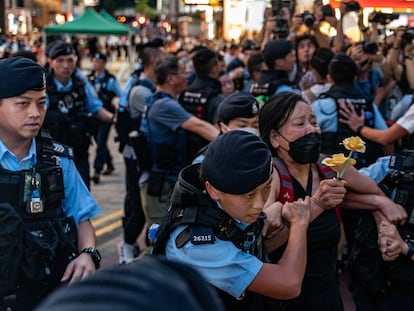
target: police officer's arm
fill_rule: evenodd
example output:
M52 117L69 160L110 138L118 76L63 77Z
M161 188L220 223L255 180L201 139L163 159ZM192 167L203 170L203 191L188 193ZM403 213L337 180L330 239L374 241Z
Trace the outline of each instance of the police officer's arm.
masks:
M311 201L310 197L306 197L304 200L300 199L294 202L285 203L283 207L282 214L284 220L288 223L290 228L287 246L281 258L277 264L272 264L264 263L258 274L249 286L248 290L270 297L280 299L290 299L296 297L300 294L301 286L305 272L307 257L307 243L306 234L310 217L310 207Z
M109 123L116 123L116 114L110 112L104 108L102 107L97 111L95 116L101 121Z
M82 279L95 271L95 264L90 254L88 253L80 253L67 267L61 280L63 282L69 281L69 283ZM96 244L95 232L91 223L88 219L87 221L80 222L78 226L78 251L80 252L84 249L90 247L95 248Z
M362 174L353 167L349 167L346 171L343 178L347 181L347 187L349 190L346 195L342 207L353 209L376 210L380 211L391 223L403 223L408 215L405 210L401 205L397 204L390 199L383 193L374 180Z
M218 129L211 124L196 117L193 116L181 124L181 127L196 134L197 134L207 140L210 141L214 140L219 134L219 133Z
M382 256L385 261L390 261L394 260L401 254L408 256L412 260L414 260L413 250L414 250L413 246L410 247L401 237L396 226L387 222L383 221L378 227L378 243Z

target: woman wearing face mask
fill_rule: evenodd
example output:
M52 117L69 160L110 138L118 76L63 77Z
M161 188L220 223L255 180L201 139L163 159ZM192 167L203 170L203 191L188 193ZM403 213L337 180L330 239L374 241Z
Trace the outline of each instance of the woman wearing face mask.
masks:
M374 181L363 175L352 167L346 170L342 180L338 180L330 169L320 163L320 128L309 104L300 96L291 92L282 92L272 97L270 101L262 107L259 116L259 128L261 136L271 150L274 160L274 164L276 173L273 179L273 190L266 204L268 205L276 201L288 202L311 196L311 216L312 222L308 229L308 237L307 266L300 296L295 299L286 301L286 310L344 310L336 276L334 264L336 257L335 250L340 235L338 218L334 207L342 202L341 195L345 196L342 206L353 208L358 208L363 205L365 209L376 210L374 214L379 218L387 218L391 221L403 221L405 216L403 209L384 196ZM273 262L278 262L285 246L286 236L289 229L282 224L280 230L268 236L278 235L280 247L270 255ZM321 198L322 193L336 199L330 201ZM387 208L392 209L394 214L389 213Z

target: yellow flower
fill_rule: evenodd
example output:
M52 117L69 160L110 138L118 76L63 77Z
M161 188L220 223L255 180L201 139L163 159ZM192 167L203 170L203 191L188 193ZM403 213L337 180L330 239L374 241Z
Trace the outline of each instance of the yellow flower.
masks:
M348 158L342 153L338 153L340 154L334 154L333 153L332 158L325 158L321 163L329 167L334 171L338 173L340 173L343 169L344 171L349 167L355 165L356 161L356 160L352 158Z
M360 137L356 136L351 136L353 137L349 137L343 140L341 144L348 150L355 152L357 152L364 153L366 149L365 142Z

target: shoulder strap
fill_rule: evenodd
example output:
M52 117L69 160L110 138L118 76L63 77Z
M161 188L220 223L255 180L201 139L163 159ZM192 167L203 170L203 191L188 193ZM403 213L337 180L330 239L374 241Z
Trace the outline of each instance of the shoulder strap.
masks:
M47 129L42 129L36 138L36 149L38 161L45 164L56 164L56 156L61 157L65 157L70 159L74 159L73 149L66 145L53 141L51 135Z
M280 178L281 181L280 186L280 191L278 199L282 203L295 201L294 200L294 192L292 179L287 168L282 159L278 158L279 157L274 157L273 160L273 167L278 171Z

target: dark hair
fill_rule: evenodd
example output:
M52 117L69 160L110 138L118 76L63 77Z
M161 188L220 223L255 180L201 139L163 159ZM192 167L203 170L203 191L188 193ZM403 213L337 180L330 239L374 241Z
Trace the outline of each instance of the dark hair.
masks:
M145 47L142 52L141 56L143 68L150 64L152 56L157 58L160 56L161 52L159 48L160 47Z
M281 127L286 123L288 119L291 115L297 104L300 101L306 102L303 97L296 93L288 91L284 91L276 94L271 97L268 103L265 104L261 109L259 113L259 131L262 139L268 146L271 151L273 156L277 155L276 154L276 150L271 145L269 137L272 130L278 132Z
M333 51L331 49L327 48L318 48L314 54L311 59L311 65L322 78L325 79L328 73L328 67L330 62L334 56L335 55Z
M306 40L310 40L313 45L314 45L316 49L319 48L319 44L315 36L314 35L304 34L305 35L297 36L295 39L295 49L297 53L298 46L300 42Z
M262 63L264 62L263 57L261 53L257 53L259 54L254 54L250 56L247 63L247 67L250 77L253 77L254 73L254 71L261 71L262 67Z
M199 50L194 56L192 60L193 60L194 70L197 76L202 77L207 77L210 73L213 66L217 64L217 56L215 52L207 48L206 48Z
M353 83L357 74L358 74L358 69L356 64L354 60L349 56L343 53L339 53L334 56L329 64L328 68L328 72L335 84L348 84Z
M165 84L166 80L167 80L167 76L173 73L177 73L179 69L179 61L178 57L172 55L166 57L161 58L156 62L154 70L157 82L157 84L161 85Z

